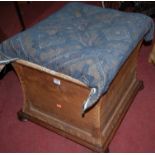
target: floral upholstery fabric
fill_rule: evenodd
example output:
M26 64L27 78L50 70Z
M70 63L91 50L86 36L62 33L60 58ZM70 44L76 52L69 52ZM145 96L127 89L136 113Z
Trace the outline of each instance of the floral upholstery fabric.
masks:
M144 38L147 41L152 40L154 31L154 25L152 19L145 15L137 13L126 13L111 9L107 9L98 7L76 2L71 2L58 11L29 29L16 35L0 44L0 59L4 61L4 57L11 58L17 58L26 60L48 68L52 70L66 74L81 81L90 87L95 89L88 99L84 109L85 110L92 106L99 98L103 94L107 91L110 84L117 72L140 40Z

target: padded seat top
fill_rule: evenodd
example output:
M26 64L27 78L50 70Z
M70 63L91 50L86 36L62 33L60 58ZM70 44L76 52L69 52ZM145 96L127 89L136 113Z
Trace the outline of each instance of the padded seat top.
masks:
M70 76L81 81L94 90L87 101L86 109L92 106L99 98L103 94L107 91L110 84L118 71L140 40L144 38L147 42L153 39L154 27L153 19L145 15L137 13L126 13L111 9L107 9L82 3L75 2L71 2L58 11L39 23L23 32L20 33L0 44L0 59L3 60L9 58L17 58L26 60L40 65L50 69Z

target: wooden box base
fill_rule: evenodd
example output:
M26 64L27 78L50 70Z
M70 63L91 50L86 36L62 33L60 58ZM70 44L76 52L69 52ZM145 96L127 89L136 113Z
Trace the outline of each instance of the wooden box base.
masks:
M84 101L88 96L90 89L82 83L76 80L62 74L57 73L53 71L47 69L35 64L21 60L17 61L13 65L19 78L23 90L24 98L24 104L21 112L18 113L21 120L26 119L30 120L62 135L95 151L100 152L105 152L115 132L133 100L139 90L143 88L143 82L136 80L136 67L137 59L141 43L138 44L138 45L129 57L115 77L110 86L107 93L102 96L101 97L96 105L92 108L82 117L81 115L82 109L82 105Z

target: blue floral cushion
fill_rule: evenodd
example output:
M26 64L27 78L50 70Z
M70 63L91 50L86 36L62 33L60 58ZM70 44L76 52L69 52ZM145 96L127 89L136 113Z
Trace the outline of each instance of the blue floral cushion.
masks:
M85 109L90 107L98 100L100 96L106 92L111 82L119 69L140 40L144 38L147 41L152 40L154 31L154 24L151 18L145 15L137 13L126 13L111 9L107 9L85 4L76 2L72 2L63 7L63 8L31 28L26 30L3 42L0 46L0 57L2 61L4 55L10 58L20 58L40 65L59 72L66 74L83 82L91 88L94 88L84 108Z

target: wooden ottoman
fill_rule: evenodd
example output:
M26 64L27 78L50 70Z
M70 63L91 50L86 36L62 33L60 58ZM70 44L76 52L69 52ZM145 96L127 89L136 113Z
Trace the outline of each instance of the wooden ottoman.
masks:
M143 83L136 78L136 68L138 55L141 44L140 42L126 61L119 71L109 87L108 92L103 95L99 100L97 104L92 108L83 116L81 115L82 109L82 104L87 98L89 94L90 90L86 85L79 81L68 76L56 72L27 61L22 60L18 60L12 64L19 78L22 88L24 96L24 101L22 110L18 114L21 120L27 119L47 128L76 142L81 144L95 151L100 152L104 152L108 150L108 146L112 139L123 118L134 98L139 90L143 88Z

